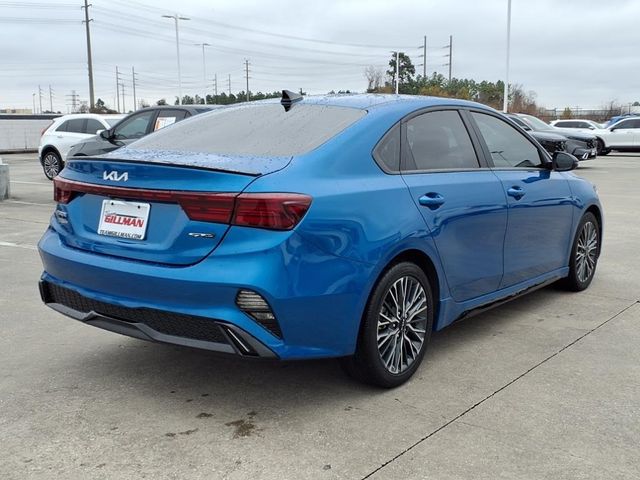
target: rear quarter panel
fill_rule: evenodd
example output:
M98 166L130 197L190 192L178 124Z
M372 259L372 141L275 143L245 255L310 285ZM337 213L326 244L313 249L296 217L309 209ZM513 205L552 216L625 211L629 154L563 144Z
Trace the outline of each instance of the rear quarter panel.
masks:
M344 285L348 285L355 301L352 317L357 328L370 292L379 276L394 257L407 250L418 250L430 257L438 273L440 294L448 297L448 290L434 243L401 176L383 172L372 157L372 151L378 141L403 115L399 110L381 113L371 112L356 124L316 150L295 158L286 169L257 179L247 188L247 192L283 191L308 194L313 197L312 205L303 220L296 229L296 234L329 256L347 259L362 265L363 269L355 269L359 274L345 280Z

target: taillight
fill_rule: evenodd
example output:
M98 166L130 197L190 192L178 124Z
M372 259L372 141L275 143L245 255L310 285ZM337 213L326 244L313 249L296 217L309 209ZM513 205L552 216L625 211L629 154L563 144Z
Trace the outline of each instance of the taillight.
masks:
M295 227L307 212L312 200L311 196L294 193L247 193L241 194L230 192L216 193L141 189L90 184L68 180L58 177L54 178L54 202L68 204L78 192L126 199L176 203L180 204L186 215L192 220L278 230L289 230Z
M229 223L232 215L236 193L215 193L211 194L205 193L197 193L193 194L185 192L172 192L176 194L174 200L179 203L189 218L198 221L218 223Z
M311 197L302 194L282 193L246 193L238 196L232 221L233 225L245 226L279 230L289 230L296 226L305 214L311 203Z

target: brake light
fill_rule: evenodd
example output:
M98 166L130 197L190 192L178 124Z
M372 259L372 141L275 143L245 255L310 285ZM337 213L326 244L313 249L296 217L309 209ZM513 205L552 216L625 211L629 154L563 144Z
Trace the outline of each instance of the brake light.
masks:
M216 193L141 189L82 183L55 177L54 182L54 201L61 204L68 204L76 194L82 193L128 199L175 203L180 204L186 215L192 220L278 230L289 230L295 227L305 215L312 201L310 196L294 193L247 193L241 194L230 192Z
M232 222L233 225L245 226L279 230L289 230L296 226L305 214L311 203L311 197L302 194L282 193L247 193L239 195L236 199L236 204Z
M200 221L218 223L230 223L230 222L237 193L215 193L211 194L207 193L193 193L172 192L177 194L175 200L179 203L189 218L193 220Z

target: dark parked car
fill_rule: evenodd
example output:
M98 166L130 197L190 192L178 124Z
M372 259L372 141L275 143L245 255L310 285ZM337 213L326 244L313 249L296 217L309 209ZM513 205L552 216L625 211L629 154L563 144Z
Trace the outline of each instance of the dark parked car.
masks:
M210 111L215 106L205 106L187 105L185 106L157 106L145 108L137 111L124 118L111 128L102 131L97 135L82 141L73 146L68 153L68 157L77 156L92 156L107 153L126 145L155 131L194 115Z
M564 132L531 115L523 114L508 114L510 118L535 138L551 153L557 150L550 150L554 143L558 143L562 139L565 141L563 150L573 155L580 160L594 159L597 155L597 138L591 134L575 132Z

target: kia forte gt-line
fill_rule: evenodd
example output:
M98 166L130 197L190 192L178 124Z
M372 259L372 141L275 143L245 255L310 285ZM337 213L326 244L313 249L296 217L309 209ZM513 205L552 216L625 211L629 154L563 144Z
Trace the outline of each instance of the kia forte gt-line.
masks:
M283 98L218 109L177 123L104 156L71 158L53 184L57 206L38 248L45 268L39 284L43 301L55 310L84 323L137 338L233 354L284 360L339 357L346 371L362 381L386 387L399 386L417 370L425 354L431 332L518 295L559 280L574 292L587 288L593 278L601 247L603 214L594 185L570 173L578 161L564 151L550 156L536 141L492 109L475 103L450 99L380 95L300 96L284 91Z

